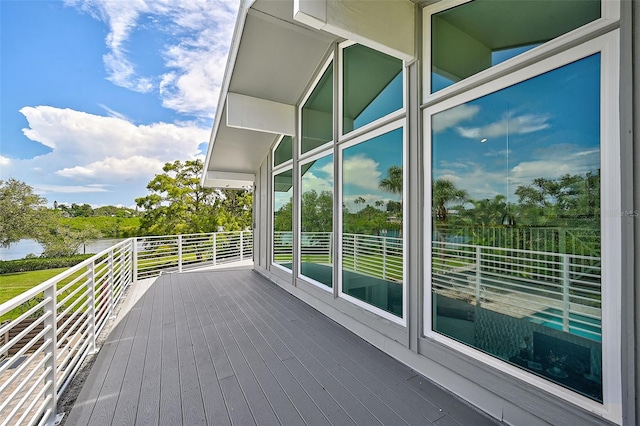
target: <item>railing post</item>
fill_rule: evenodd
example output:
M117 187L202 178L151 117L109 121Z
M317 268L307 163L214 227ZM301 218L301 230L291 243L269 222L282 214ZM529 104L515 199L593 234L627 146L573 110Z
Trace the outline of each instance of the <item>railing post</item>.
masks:
M56 285L53 284L44 291L44 297L50 301L45 305L45 312L51 313L44 321L44 327L49 329L45 336L45 341L49 341L51 346L49 351L47 351L50 356L45 364L45 368L48 372L44 381L50 386L44 397L51 397L44 412L49 411L49 418L46 423L53 426L56 418L57 396L56 370L57 358L57 321L56 298Z
M570 326L570 259L568 254L562 254L562 269L563 303L563 331L569 332Z
M354 267L354 271L357 272L358 270L358 251L357 238L357 234L353 234L354 247L353 252L354 250L354 263L353 261Z
M383 248L382 246L383 254L383 270L382 279L386 281L387 275L387 238L383 236Z
M477 245L476 248L476 280L475 287L476 307L478 308L480 307L481 287L481 258L482 260L481 251L481 246Z
M133 237L132 242L132 279L134 283L137 282L138 278L138 243L137 245L138 239Z
M243 261L244 257L244 231L240 231L240 261Z
M108 282L109 288L108 287L109 307L109 316L113 315L114 309L114 300L115 296L114 285L115 282L114 277L114 266L113 249L110 249L108 257L108 272L109 278Z
M182 272L182 235L178 235L178 272Z
M89 271L88 275L89 285L89 296L88 294L89 302L88 312L89 318L89 328L90 328L88 336L89 340L88 353L91 354L96 352L96 317L95 306L96 302L95 289L95 262L91 262L88 266Z
M217 262L217 233L213 233L213 266L216 266Z

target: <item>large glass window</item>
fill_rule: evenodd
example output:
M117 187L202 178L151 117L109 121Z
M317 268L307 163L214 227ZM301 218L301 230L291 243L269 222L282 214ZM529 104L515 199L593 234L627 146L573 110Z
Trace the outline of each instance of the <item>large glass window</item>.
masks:
M601 0L566 1L556 0L524 0L516 1L475 0L432 15L431 28L431 93L435 92L504 61L599 18L601 14Z
M276 167L287 162L288 161L292 160L292 155L293 141L291 136L284 136L277 145L274 150L273 161L273 166Z
M600 54L596 54L495 92L431 115L432 203L431 279L433 330L505 361L599 402L603 401L602 371L601 226Z
M273 228L274 232L273 239L273 263L277 264L290 270L292 269L293 249L293 236L292 232L293 220L293 189L292 168L273 174L273 199L274 207Z
M342 240L342 292L398 317L403 318L403 164L403 128L398 128L343 149L342 159L342 223L343 227Z
M304 154L333 140L333 64L331 63L326 69L302 108L302 125L301 154Z
M355 44L343 49L343 91L342 134L348 133L402 108L403 104L403 65L402 61L364 46Z
M301 202L300 215L301 229L300 242L300 274L330 288L333 286L333 155L328 155L301 165Z

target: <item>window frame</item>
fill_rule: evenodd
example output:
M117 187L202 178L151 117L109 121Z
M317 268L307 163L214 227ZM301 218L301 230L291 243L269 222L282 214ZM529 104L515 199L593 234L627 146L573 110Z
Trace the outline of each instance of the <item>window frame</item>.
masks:
M605 31L616 28L620 17L620 6L617 1L601 0L601 14L600 18L546 42L534 48L455 83L434 93L431 93L431 42L424 42L422 48L424 63L422 74L422 99L428 103L433 103L454 95L473 87L486 83L500 76L508 74L513 68L529 66L532 62L555 55L569 46L574 46ZM423 8L423 39L431 40L431 15L468 3L475 0L444 0L436 4Z
M440 102L431 102L424 107L422 114L424 150L423 154L424 174L424 261L425 269L423 299L423 337L442 344L565 400L617 423L622 421L621 403L622 395L621 358L621 318L617 314L621 309L622 280L621 227L621 217L611 217L601 214L602 274L601 280L602 296L602 350L603 404L512 365L493 356L434 331L432 320L432 286L431 279L432 263L431 236L432 231L431 216L432 205L431 164L431 118L434 114L479 98L597 53L601 54L600 75L600 117L601 205L621 212L621 198L620 185L621 179L618 93L619 95L619 31L617 29L571 46L551 56L542 55L546 50L530 51L528 57L535 57L539 60L507 74L501 70L519 62L505 61L506 67L494 67L481 73L494 76L486 84L478 85L475 76L454 84L456 91L444 89L435 96ZM608 191L604 188L619 188L615 191Z
M322 78L329 67L333 64L332 95L335 98L335 85L337 68L334 59L333 51L325 60L322 66L317 73L311 83L305 95L300 102L298 109L298 133L300 136L297 142L299 161L315 155L333 146L335 142L335 117L336 113L335 102L334 98L332 104L332 140L329 141L309 151L303 153L302 148L303 116L302 111L305 105L313 93Z
M333 146L327 147L322 151L306 157L298 162L297 177L297 184L300 189L300 195L297 204L298 213L297 218L297 225L298 241L301 241L302 233L302 200L303 196L302 185L302 167L310 162L325 158L331 155L334 157L332 161L335 169L335 163L336 159L334 153ZM312 278L302 274L302 260L301 262L302 254L297 255L297 278L316 286L329 293L334 293L335 283L330 287ZM335 261L336 239L332 229L331 233L333 236L331 245L332 257L332 262ZM336 214L335 209L335 202L333 202L332 217L332 221L335 221ZM336 193L335 176L332 190L333 192L333 198L335 201ZM335 275L336 264L332 263L332 275ZM299 245L298 250L301 249Z
M272 172L277 169L281 169L282 168L293 164L293 152L292 154L292 158L284 162L277 165L275 163L275 154L277 149L284 139L288 136L292 137L293 141L292 142L292 149L295 142L295 137L288 135L282 135L278 137L278 138L271 151L271 160L272 158L271 164Z
M347 133L343 133L343 123L344 119L343 115L344 107L344 53L345 49L354 45L359 44L353 41L346 41L338 44L339 67L337 87L338 89L338 109L337 113L338 125L338 143L342 143L351 139L372 131L379 127L391 122L393 122L406 115L407 103L407 64L402 60L402 96L403 100L401 108L362 126Z
M285 162L275 167L272 166L270 178L271 186L270 197L271 195L271 216L270 220L271 224L270 253L271 251L270 260L271 266L275 267L287 273L292 274L296 248L292 240L292 268L289 269L279 264L275 261L275 249L274 245L275 241L274 235L275 231L275 176L290 169L292 173L292 189L295 184L295 176L293 172L293 159ZM286 135L282 135L279 140L274 146L272 153L272 158L275 149ZM292 236L293 238L294 226L294 222L292 217ZM295 201L293 200L292 209L295 205ZM296 143L295 137L293 143Z
M336 237L337 243L337 260L338 270L336 288L339 297L353 304L401 326L406 327L408 318L407 284L408 272L408 258L407 254L408 242L406 237L408 230L407 212L408 196L408 174L407 170L408 156L408 129L405 117L401 117L366 133L352 138L338 146L338 154L334 161L338 161L338 176L334 180L334 187L338 188L337 193L338 206L343 206L343 150L368 141L382 135L398 129L403 129L403 192L402 196L403 206L403 221L402 225L403 241L403 280L402 284L403 302L403 316L399 317L393 314L343 292L343 237L344 231L342 209L338 212L334 212L334 220L337 220L339 233Z

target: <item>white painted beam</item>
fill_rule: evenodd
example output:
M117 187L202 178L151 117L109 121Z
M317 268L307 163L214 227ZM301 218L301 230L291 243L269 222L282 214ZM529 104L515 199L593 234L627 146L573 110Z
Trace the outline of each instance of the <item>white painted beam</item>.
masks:
M230 92L227 95L227 126L230 127L257 131L276 134L295 135L295 106L280 103Z
M415 4L408 0L294 0L294 19L319 30L323 30L409 62L413 62L416 58L415 39L415 19L416 9Z
M246 189L253 188L255 179L255 174L229 172L207 171L204 179L203 186L210 188L235 189Z

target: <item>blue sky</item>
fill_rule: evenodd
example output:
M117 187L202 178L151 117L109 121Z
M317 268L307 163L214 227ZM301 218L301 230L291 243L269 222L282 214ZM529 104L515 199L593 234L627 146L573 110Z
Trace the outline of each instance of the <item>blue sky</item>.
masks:
M0 179L16 178L30 185L50 202L134 206L136 197L147 195L146 185L161 169L164 162L202 157L210 134L236 16L239 0L199 0L181 1L159 0L117 1L109 0L22 1L1 0L0 6Z
M432 178L437 179L448 179L467 192L474 200L491 199L501 194L511 202L518 202L514 193L518 186L531 184L535 178L557 179L566 174L583 176L588 172L596 173L600 166L600 56L596 54L491 94L438 113L432 117ZM510 188L507 192L507 175Z

